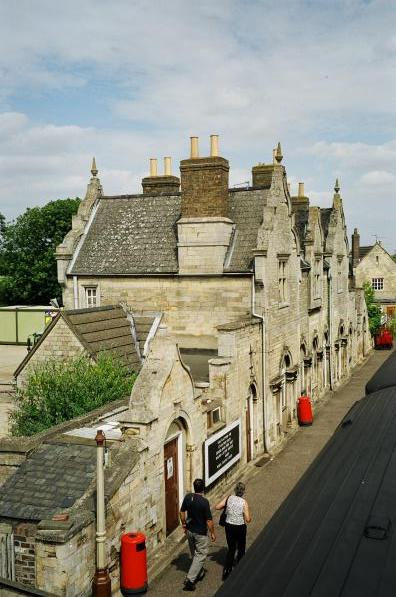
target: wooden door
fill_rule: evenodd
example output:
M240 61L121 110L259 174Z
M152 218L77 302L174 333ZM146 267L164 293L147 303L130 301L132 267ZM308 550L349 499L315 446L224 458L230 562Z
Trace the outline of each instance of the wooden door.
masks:
M178 527L179 523L179 502L178 479L178 472L177 437L164 445L164 469L166 513L166 534L168 535Z
M250 396L247 400L246 419L246 434L247 456L247 462L249 462L252 458L252 445L251 438L252 434L251 423L251 401Z

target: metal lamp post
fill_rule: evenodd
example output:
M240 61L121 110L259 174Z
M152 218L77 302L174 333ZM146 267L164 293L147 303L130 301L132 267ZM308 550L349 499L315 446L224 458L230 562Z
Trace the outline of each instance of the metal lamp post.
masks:
M102 430L98 430L95 438L97 446L97 497L96 520L96 570L92 585L92 593L93 597L111 597L111 581L108 572L106 560L106 549L105 542L106 538L105 517L104 479L104 451L105 435Z

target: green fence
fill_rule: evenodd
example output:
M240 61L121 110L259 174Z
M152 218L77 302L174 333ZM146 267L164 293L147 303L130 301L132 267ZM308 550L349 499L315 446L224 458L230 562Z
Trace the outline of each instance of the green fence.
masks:
M28 343L28 337L32 339L34 334L42 334L48 322L51 321L50 313L53 314L57 311L53 307L47 306L10 306L8 307L0 307L0 344L20 344L24 345Z

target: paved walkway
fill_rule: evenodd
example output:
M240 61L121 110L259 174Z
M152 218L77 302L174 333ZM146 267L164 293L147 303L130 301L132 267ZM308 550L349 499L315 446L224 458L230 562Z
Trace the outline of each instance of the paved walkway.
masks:
M364 365L356 370L347 384L332 395L318 407L313 426L302 428L291 438L284 450L263 468L253 467L247 481L247 499L251 507L253 520L248 527L248 546L252 543L290 492L334 432L340 421L355 401L364 396L365 384L381 364L389 355L388 351L373 351ZM185 543L181 551L164 571L149 584L149 595L163 597L188 594L182 591L183 582L190 560L187 546ZM226 545L223 528L217 526L217 542L211 545L206 565L207 574L203 581L197 583L194 595L207 597L215 594L221 584L222 568L226 551ZM216 512L216 522L218 517Z

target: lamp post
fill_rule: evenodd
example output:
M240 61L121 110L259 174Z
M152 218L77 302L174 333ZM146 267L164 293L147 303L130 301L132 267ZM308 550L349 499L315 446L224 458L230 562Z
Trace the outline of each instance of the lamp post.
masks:
M106 550L105 542L106 538L105 519L104 479L104 449L105 435L102 430L98 430L95 439L97 446L97 497L96 520L96 570L92 585L92 593L93 597L111 597L111 581L108 572L106 561Z

